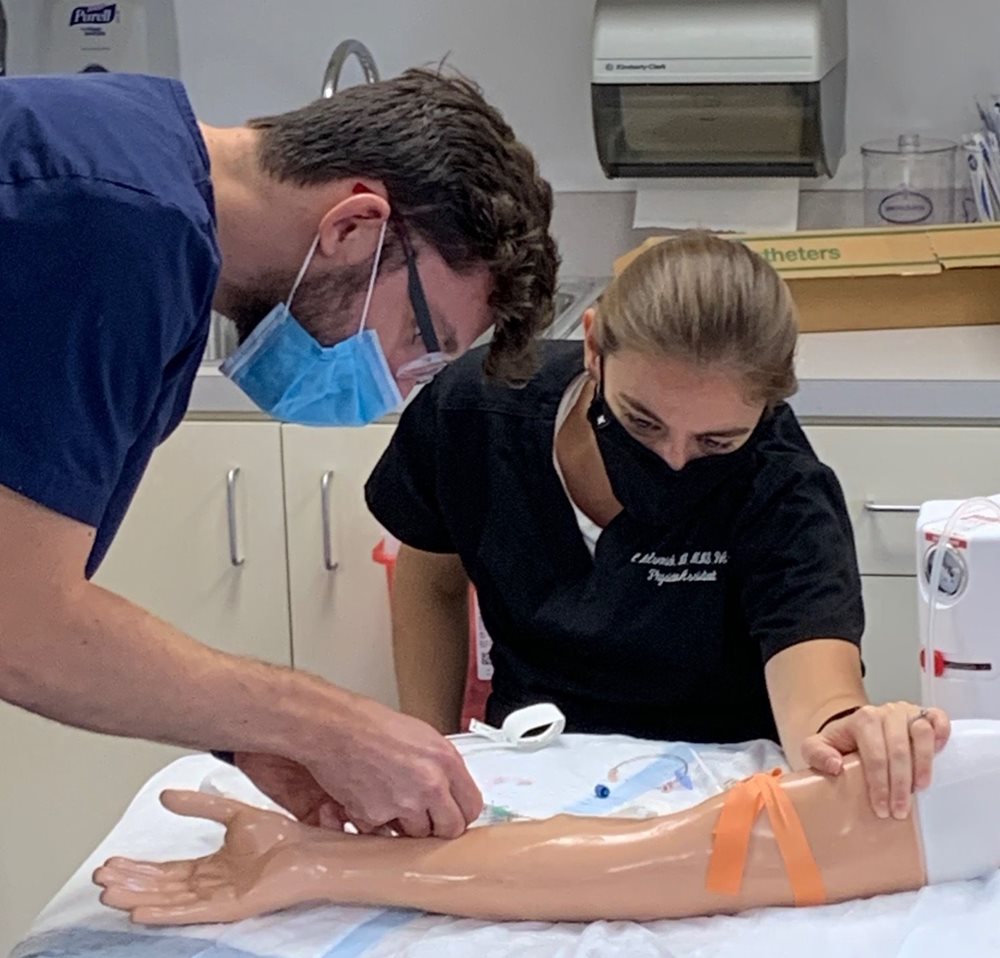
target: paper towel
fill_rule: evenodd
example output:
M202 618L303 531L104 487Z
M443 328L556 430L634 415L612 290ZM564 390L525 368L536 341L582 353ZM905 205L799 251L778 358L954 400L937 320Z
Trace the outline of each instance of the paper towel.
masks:
M633 224L635 228L703 229L740 232L794 232L798 224L800 181L796 178L689 178L684 179L658 180L637 189Z

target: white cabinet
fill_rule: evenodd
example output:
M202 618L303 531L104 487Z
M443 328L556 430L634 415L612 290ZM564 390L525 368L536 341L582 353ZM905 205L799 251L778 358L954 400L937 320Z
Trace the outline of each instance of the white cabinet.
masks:
M368 511L363 498L363 484L393 435L393 426L378 424L361 429L313 429L286 425L283 432L291 618L295 667L321 675L330 681L396 708L398 703L391 647L391 631L385 570L372 560L372 551L382 532Z
M287 665L291 659L288 608L280 425L261 422L191 422L187 422L158 450L96 581L132 600L205 643L224 650Z
M915 512L870 511L865 504L917 507L930 499L959 499L1000 492L1000 429L994 426L904 425L808 425L805 430L820 459L834 469L843 487L854 529L863 581L867 625L863 646L868 671L866 683L872 701L920 700L919 648L920 640L917 613L915 538Z
M854 527L862 575L915 575L915 513L870 512L865 503L917 506L930 499L958 499L1000 493L1000 428L985 426L884 426L827 425L807 427L806 432L820 459L834 469L843 487Z
M866 670L865 684L870 700L877 703L901 700L920 702L919 639L915 577L862 576L866 626L862 646Z
M218 648L289 664L290 654L280 429L276 424L187 422L156 453L97 581L143 606L197 638ZM0 953L5 956L35 915L114 824L143 781L182 752L158 745L98 736L66 728L5 705L0 705L0 736L3 763L0 792Z

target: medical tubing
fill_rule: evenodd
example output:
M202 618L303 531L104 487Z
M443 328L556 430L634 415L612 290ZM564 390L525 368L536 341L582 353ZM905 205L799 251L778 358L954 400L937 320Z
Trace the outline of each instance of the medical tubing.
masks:
M926 706L933 707L935 703L935 681L936 677L934 667L934 625L939 599L939 589L945 554L950 547L953 532L961 520L970 509L983 507L993 512L1000 518L1000 504L988 497L973 497L962 502L951 514L945 524L937 544L928 580L928 608L927 625L924 638L924 656L923 669L926 673Z

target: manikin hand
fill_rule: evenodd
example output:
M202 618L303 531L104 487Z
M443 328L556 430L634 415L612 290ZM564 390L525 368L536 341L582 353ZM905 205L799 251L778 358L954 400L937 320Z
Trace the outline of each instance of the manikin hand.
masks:
M347 836L338 836L333 832L319 832L284 816L220 797L194 792L166 791L160 796L164 807L178 815L208 819L224 825L226 830L222 847L215 853L200 859L164 863L140 862L114 857L94 873L94 882L104 888L101 898L103 904L129 912L134 922L150 925L178 925L237 921L309 901L325 899L318 882L329 888L330 874L310 874L307 847L321 833L328 841L351 841ZM290 880L290 871L296 875L296 880Z

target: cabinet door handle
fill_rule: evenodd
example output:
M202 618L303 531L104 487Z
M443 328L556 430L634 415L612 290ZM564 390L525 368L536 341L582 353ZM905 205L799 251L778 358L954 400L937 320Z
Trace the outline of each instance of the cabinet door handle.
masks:
M334 477L334 470L327 470L321 478L321 505L324 566L329 571L335 571L339 565L333 554L331 503L332 482Z
M864 507L865 511L870 513L885 514L918 514L921 508L919 505L901 504L891 504L877 503L869 500L865 502Z
M242 566L246 560L241 547L237 511L237 502L238 482L241 470L238 466L229 470L227 474L227 512L230 559L232 566L237 567Z

